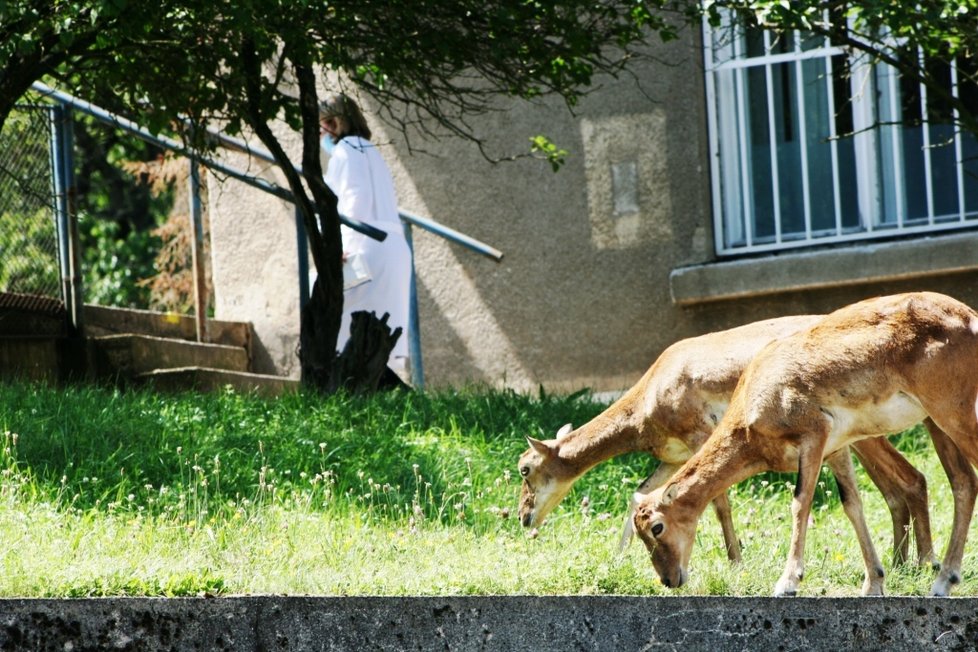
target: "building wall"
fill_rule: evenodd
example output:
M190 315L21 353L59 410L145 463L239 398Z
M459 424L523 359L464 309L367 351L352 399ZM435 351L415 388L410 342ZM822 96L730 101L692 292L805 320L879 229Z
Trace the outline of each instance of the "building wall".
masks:
M296 351L299 329L299 298L295 211L292 204L273 197L234 180L210 174L207 179L212 252L212 279L214 291L215 318L252 323L255 335L252 350L252 371L299 378L299 365ZM287 188L284 176L275 166L237 154L226 155L225 163ZM281 125L276 125L277 134L295 161L300 161L301 143L299 138ZM261 143L254 138L254 145L260 147Z
M928 266L925 273L899 274L900 259L890 263L894 273L861 278L859 249L844 256L845 278L822 283L784 283L768 279L762 291L725 292L721 286L742 272L717 264L714 257L702 59L692 36L657 53L670 63L637 69L640 88L631 77L605 83L570 113L561 103L515 103L474 123L494 153L527 152L530 136L543 133L571 152L558 174L544 162L526 159L490 164L471 143L455 139L412 140L413 152L399 133L371 120L394 175L401 208L440 222L500 249L505 257L500 264L416 228L414 236L424 370L428 387L483 383L526 390L572 391L586 386L596 391L616 391L631 386L664 348L679 339L776 315L825 312L870 295L919 289L941 290L978 306L973 263ZM217 319L253 321L257 333L255 370L297 376L298 300L294 213L291 206L232 181L211 180L211 214ZM298 140L279 126L280 132L299 161ZM250 167L283 184L279 172ZM693 292L683 270L697 270ZM778 257L791 268L791 254Z
M682 317L670 306L668 276L671 267L708 256L709 188L705 157L703 93L697 55L687 46L667 50L683 66L643 70L644 92L660 100L652 101L630 80L609 84L583 102L576 117L557 103L540 106L517 104L479 125L500 151L526 151L530 134L544 133L571 152L558 174L537 159L490 165L466 142L442 142L435 157L399 157L401 180L410 177L412 190L402 195L415 210L488 242L506 254L500 265L422 233L416 236L425 373L432 384L457 384L475 380L521 387L620 389L633 383L667 342L683 331Z

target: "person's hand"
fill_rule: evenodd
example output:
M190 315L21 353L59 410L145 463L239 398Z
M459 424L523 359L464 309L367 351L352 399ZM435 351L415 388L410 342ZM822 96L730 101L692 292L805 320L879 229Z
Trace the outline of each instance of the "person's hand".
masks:
M349 256L349 252L343 251L341 259L342 263L346 263Z

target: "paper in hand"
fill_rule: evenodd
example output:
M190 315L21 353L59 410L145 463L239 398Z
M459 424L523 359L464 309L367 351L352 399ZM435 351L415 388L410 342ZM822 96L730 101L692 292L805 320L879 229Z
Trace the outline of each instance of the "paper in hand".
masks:
M348 256L343 266L344 280L344 291L351 289L372 280L371 274L365 258L362 254L356 253Z

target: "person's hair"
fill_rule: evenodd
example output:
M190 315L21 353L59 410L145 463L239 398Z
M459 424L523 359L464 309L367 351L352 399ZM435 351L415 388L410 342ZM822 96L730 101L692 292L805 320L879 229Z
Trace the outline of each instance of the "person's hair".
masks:
M319 105L321 119L338 119L338 137L353 135L369 140L371 136L371 131L360 108L352 98L342 93L331 93Z

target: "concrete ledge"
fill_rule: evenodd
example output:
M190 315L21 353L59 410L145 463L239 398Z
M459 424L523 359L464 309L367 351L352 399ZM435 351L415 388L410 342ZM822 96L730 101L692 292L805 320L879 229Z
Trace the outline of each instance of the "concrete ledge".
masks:
M190 390L212 392L219 391L226 386L231 386L237 391L246 393L253 392L266 397L278 397L285 393L297 391L300 385L298 380L285 377L230 370L199 367L194 366L168 369L159 369L137 375L135 379L139 382L148 383L157 391L185 391Z
M243 348L235 346L194 342L185 340L133 334L96 336L90 340L96 351L99 368L98 373L102 375L122 374L127 377L157 369L197 366L247 372L249 365L248 352Z
M196 323L192 316L163 313L154 311L110 307L85 304L83 316L86 335L95 336L135 333L159 337L178 338L192 341L196 340ZM242 347L248 349L251 345L251 326L247 323L207 319L207 342L211 343Z
M787 254L714 263L674 269L670 275L671 296L675 304L685 305L774 294L785 292L915 278L967 271L978 270L978 233L971 232L936 237Z
M266 597L178 599L126 598L62 600L0 600L0 649L41 651L124 650L154 651L233 650L240 652L276 650L478 650L535 651L664 649L669 650L866 650L974 649L978 642L978 600L915 598L673 598L600 596L596 597L429 597L413 598L349 597Z

